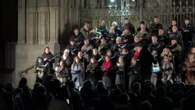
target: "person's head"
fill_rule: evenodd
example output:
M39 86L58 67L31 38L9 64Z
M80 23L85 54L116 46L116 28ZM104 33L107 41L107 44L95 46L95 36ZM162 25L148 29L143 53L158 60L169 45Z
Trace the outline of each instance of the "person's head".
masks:
M134 43L137 43L141 41L141 37L138 35L137 34L134 38Z
M109 49L106 51L106 55L110 57L112 56L112 51L113 50Z
M127 48L122 48L121 54L123 55L127 55L129 51L128 50Z
M159 16L155 16L154 19L154 23L158 24L159 22L160 24L160 17Z
M165 33L164 29L160 28L158 31L158 35L160 36L165 34Z
M129 19L127 18L124 19L124 24L128 24L129 23Z
M152 35L151 38L152 43L158 43L158 39L156 35Z
M75 45L75 41L72 39L70 39L69 42L70 45L73 46Z
M103 36L100 41L102 45L103 44L106 44L106 40Z
M63 53L64 56L68 56L70 52L70 50L69 49L65 49Z
M80 31L79 28L75 28L73 31L74 35L77 36L78 36Z
M171 55L171 50L168 48L164 48L162 52L163 54L167 56L167 55Z
M140 23L140 28L141 30L145 30L146 28L145 23L146 22L142 21Z
M98 52L97 48L93 48L92 50L92 54L95 55L99 54L98 53Z
M117 37L116 40L116 44L118 44L122 43L122 38L121 37Z
M177 26L177 22L174 18L171 22L172 27L173 26Z
M64 66L64 61L62 60L60 60L59 64L60 66Z
M177 43L177 38L176 40L175 38L171 40L171 45L176 45Z
M131 62L130 64L133 65L135 65L137 61L136 62L136 58L132 57Z
M90 24L87 22L85 22L83 28L87 31L89 31L90 27Z
M109 56L105 56L105 61L108 62L110 61L110 57Z
M124 57L123 56L119 56L118 61L118 63L123 64L124 64Z
M115 34L115 27L113 26L111 26L109 30L109 33Z
M130 33L129 30L130 29L125 28L123 32L122 31L122 35L128 35Z
M118 26L118 23L115 21L113 21L111 25L111 26L116 27Z
M195 54L195 47L192 47L190 51L190 53Z
M193 63L195 60L195 54L190 54L192 53L188 54L187 58L188 56L188 59L189 63Z
M76 64L80 63L80 58L76 56L74 59L75 63L78 63Z
M187 25L190 24L190 21L187 17L184 22L186 26Z
M50 49L51 48L47 47L44 49L44 53L49 54L50 53Z
M83 57L83 52L81 51L79 51L77 55L78 57L78 58L82 59Z
M100 26L105 26L106 24L105 20L101 20L100 22Z
M91 57L93 58L90 58L90 63L94 64L95 62L96 64L96 60L95 57Z
M177 26L172 26L172 32L177 32L178 30Z
M89 45L89 39L85 39L84 42L85 45Z

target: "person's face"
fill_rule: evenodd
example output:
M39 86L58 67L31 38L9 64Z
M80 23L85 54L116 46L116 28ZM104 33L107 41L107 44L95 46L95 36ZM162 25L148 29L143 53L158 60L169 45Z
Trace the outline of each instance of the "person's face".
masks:
M74 41L70 41L70 45L74 46L73 45L76 43Z
M60 61L59 65L62 66L63 66L63 61Z
M130 30L126 29L123 31L123 35L128 35L129 33L129 31Z
M92 57L90 61L93 65L95 63L95 59L93 58Z
M111 28L110 26L109 33L113 33L114 35L115 31L115 27L113 25Z
M176 26L177 24L178 23L174 20L172 20L171 24L172 26Z
M159 35L164 35L164 30L163 29L159 29Z
M110 59L107 55L105 58L106 63L107 62L111 60Z
M126 18L124 21L124 24L128 24L129 22L128 18L127 20Z
M191 22L187 19L184 21L186 25L187 25Z
M81 58L83 57L83 53L82 52L78 52L78 57Z
M89 40L85 40L84 43L86 45L90 44L89 43Z
M79 31L80 30L76 29L75 28L74 33L76 36L79 35Z
M144 24L140 24L140 26L141 30L145 30L145 25Z
M195 49L194 46L191 50L191 53L195 54Z
M191 63L195 61L194 56L194 54L191 54L187 57L189 57L189 62Z
M97 55L98 53L97 49L95 49L97 48L93 49L93 55Z
M172 29L173 32L177 32L177 26L173 26Z
M105 20L102 20L100 24L101 26L105 26L106 24Z
M171 45L173 45L177 44L177 42L174 38L172 41L171 39Z
M160 20L157 16L155 19L154 17L154 22L157 23L161 22L160 21Z
M166 54L170 53L168 52L170 51L166 48L162 51Z
M79 61L79 58L76 57L75 60L76 63L79 63L80 59Z
M123 63L123 57L119 57L118 61L119 63Z
M137 43L141 40L137 37L134 37L134 42Z
M88 31L89 31L89 24L87 23L84 25L84 29Z
M110 50L108 50L106 54L107 55L111 57L112 55L112 51Z
M106 41L103 37L101 40L101 44L105 44L106 42Z
M45 48L45 52L47 55L50 51L50 49L49 48Z
M152 43L157 43L157 37L156 36L152 36Z

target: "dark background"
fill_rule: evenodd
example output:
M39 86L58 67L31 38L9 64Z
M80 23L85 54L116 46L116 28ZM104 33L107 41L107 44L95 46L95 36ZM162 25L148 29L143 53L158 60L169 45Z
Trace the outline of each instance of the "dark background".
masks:
M5 61L6 57L5 53L6 45L7 43L11 42L16 43L17 41L17 32L18 26L17 28L18 14L18 0L0 0L0 10L1 14L0 21L1 22L0 25L1 26L0 31L0 73L3 73L9 71L14 71L9 69L11 68L7 68Z

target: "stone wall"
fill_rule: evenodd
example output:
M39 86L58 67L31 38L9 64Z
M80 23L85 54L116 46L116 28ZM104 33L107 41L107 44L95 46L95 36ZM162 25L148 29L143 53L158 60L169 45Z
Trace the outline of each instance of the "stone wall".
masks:
M69 25L78 24L79 22L79 2L75 2L75 0L18 0L18 41L16 45L15 66L15 71L12 76L12 82L16 87L21 77L18 73L33 65L35 63L36 57L40 56L42 54L43 50L46 46L50 46L52 53L56 53L60 51L59 38L64 37L64 39L68 39L68 36L63 36L63 33L66 28L67 24ZM29 81L29 86L32 87L34 83L36 74L34 73L33 69L29 71L28 71L26 75L25 75L30 82Z

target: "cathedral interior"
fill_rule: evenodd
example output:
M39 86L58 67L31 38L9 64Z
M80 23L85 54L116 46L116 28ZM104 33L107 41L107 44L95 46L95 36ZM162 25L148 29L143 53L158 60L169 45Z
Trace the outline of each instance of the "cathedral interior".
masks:
M99 27L104 26L105 30L100 31L101 36L109 36L102 32L105 31L110 34L113 26L115 26L114 30L116 37L116 42L125 39L124 42L127 40L129 47L125 47L120 51L124 52L129 51L129 56L131 56L129 62L133 62L139 53L138 48L144 49L143 43L135 43L136 39L143 37L142 32L142 28L143 26L152 41L157 37L160 45L162 39L158 36L163 30L169 38L170 42L163 39L163 44L161 52L168 48L172 52L174 60L171 60L174 67L174 74L168 82L166 82L177 86L172 90L179 88L185 89L195 90L191 86L195 84L195 63L193 66L193 61L195 62L195 10L195 0L0 0L1 10L0 53L0 85L1 89L5 85L10 85L14 88L20 88L21 83L21 79L26 79L28 82L27 86L31 89L36 88L37 76L36 70L37 58L44 54L46 47L49 47L49 51L53 54L52 58L59 54L63 54L69 46L72 40L75 42L76 37L72 37L72 33L77 29L82 32L82 28L86 26L90 27L89 33L95 34L97 38ZM109 97L113 96L111 100L116 100L117 106L109 101L102 101L108 104L99 103L96 99L91 102L97 101L99 105L106 105L103 109L124 110L131 106L133 110L157 110L155 107L162 106L162 109L175 110L194 110L195 95L193 94L190 99L186 99L186 102L183 102L184 105L190 100L194 102L188 102L189 106L179 106L182 102L172 103L177 99L173 97L170 104L162 101L163 104L155 103L152 96L142 97L133 97L133 93L135 93L139 96L137 92L130 90L131 94L127 96L125 92L119 95L123 98L117 99L117 93L122 91L112 91L111 87L107 84ZM63 99L68 103L64 106L71 110L101 110L102 108L97 105L91 107L89 102L84 98L88 99L87 93L83 93L83 99L85 103L81 103L77 106L70 98ZM151 78L150 83L153 83L148 87L146 83L145 91L153 87L157 91L154 96L165 95L162 87L159 87L159 92L156 86L161 84ZM26 110L26 106L33 106L28 103L24 104L23 107L19 107L13 102L11 103L12 107L5 108L5 106L1 106L1 97L0 100L0 110ZM92 42L93 48L91 51L97 46L98 53L102 42L106 39L106 43L112 42L111 37L108 41L106 37L99 40L100 44L93 46L97 43L87 37L81 43ZM145 55L144 58L135 61L140 61L142 66L140 70L147 73L147 61L151 55ZM133 44L129 43L131 39L124 37L118 37L126 34L126 30L125 26L133 27L135 32L132 32L132 28L128 28L127 33L134 39ZM181 54L172 49L171 45L174 41L181 45ZM49 106L49 108L32 108L32 110L61 110L59 106L54 104L53 108ZM172 31L176 28L181 32L181 38L171 38L171 35L176 34ZM153 32L152 24L157 21L161 24L157 26L157 36L154 29ZM182 95L181 97L177 97L178 99L188 94L181 90L178 94L171 93L168 95ZM117 84L122 82L115 81L118 80L115 75L116 79L110 78L110 83L118 83L114 86L118 88ZM153 43L147 43L148 52L157 47L151 47ZM102 67L103 74L109 74L104 71L107 65L103 63L98 67ZM77 88L80 94L87 89L82 86ZM106 51L105 60L107 57L108 50L118 54L118 53L110 47ZM125 77L124 79L125 87L120 87L127 91L127 82ZM166 72L161 71L163 75L156 79L164 81L163 76ZM135 83L133 87L135 89L140 87L139 83ZM76 74L72 74L72 65L69 69L72 78ZM142 108L133 107L133 104L140 104ZM139 101L133 98L139 98L148 99ZM126 99L129 105L125 107L122 103L126 103ZM61 63L56 61L61 58L59 58L55 58L55 64ZM191 36L191 40L186 40L186 36ZM135 50L135 54L130 53L131 50ZM177 59L178 54L183 58ZM117 100L122 101L120 104L117 103ZM159 53L159 59L163 55ZM182 73L176 77L176 73ZM120 35L119 35L118 31L122 31ZM83 39L79 39L79 44ZM92 60L88 58L88 63ZM101 96L99 100L106 96ZM152 68L154 63L151 61ZM58 88L53 85L55 90ZM0 89L0 97L2 96L1 91ZM187 21L191 22L185 25ZM165 68L162 65L160 69ZM149 77L158 77L152 75ZM108 97L104 100L110 100ZM115 60L111 63L119 61ZM117 63L113 66L117 67ZM186 74L182 74L184 70ZM165 90L169 90L168 86ZM77 48L84 45L79 45ZM114 47L115 43L111 45ZM102 80L104 85L104 78ZM127 25L123 25L127 22ZM67 51L71 51L69 48ZM78 48L78 54L80 52ZM161 59L159 63L161 65ZM89 77L89 83L91 80ZM182 72L178 71L181 69Z

